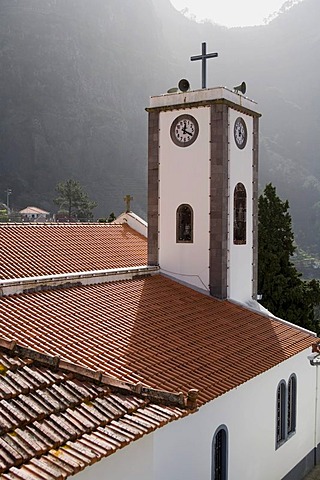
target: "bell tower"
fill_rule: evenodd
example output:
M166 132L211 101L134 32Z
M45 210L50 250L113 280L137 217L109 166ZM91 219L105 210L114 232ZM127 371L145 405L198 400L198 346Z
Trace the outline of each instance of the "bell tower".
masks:
M218 298L246 302L255 297L257 290L257 213L258 191L258 123L260 115L256 110L256 104L236 91L220 87L176 92L153 97L147 110L149 116L148 143L148 264L159 265L162 273Z

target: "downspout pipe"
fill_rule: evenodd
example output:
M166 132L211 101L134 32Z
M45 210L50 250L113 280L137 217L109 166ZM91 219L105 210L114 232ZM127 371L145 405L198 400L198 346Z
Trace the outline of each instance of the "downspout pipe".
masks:
M319 373L318 369L320 362L320 354L318 353L313 353L310 355L308 355L308 360L310 361L310 365L316 367L315 370L316 377L315 382L315 407L314 432L314 465L317 465L317 461L318 431L318 403L319 381Z

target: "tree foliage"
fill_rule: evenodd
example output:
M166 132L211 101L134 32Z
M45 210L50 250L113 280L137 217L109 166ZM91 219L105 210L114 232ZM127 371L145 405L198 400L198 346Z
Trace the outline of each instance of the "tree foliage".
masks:
M84 191L83 188L79 182L71 179L64 182L60 182L55 189L58 193L58 197L54 200L55 204L59 206L59 211L67 210L67 216L69 221L74 220L87 221L93 218L92 210L97 206L96 202L90 200L88 196Z
M320 303L320 285L315 279L309 282L301 280L301 275L290 260L295 251L294 240L294 235L292 231L292 224L288 201L283 201L276 195L276 188L269 184L265 188L264 192L259 198L259 219L258 254L259 258L258 267L258 290L262 297L261 303L274 315L309 329L318 330L318 326L314 316L314 307Z
M9 218L8 213L6 209L0 209L0 222L8 222L9 220Z

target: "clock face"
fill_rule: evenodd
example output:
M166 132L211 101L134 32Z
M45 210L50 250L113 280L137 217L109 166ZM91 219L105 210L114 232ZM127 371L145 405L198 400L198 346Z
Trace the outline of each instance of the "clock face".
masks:
M235 122L234 127L234 136L236 144L237 145L239 149L244 149L246 145L247 141L247 128L244 120L240 117L238 117Z
M173 122L170 129L170 135L172 140L177 146L184 147L190 146L194 143L198 136L199 130L199 126L197 121L194 117L190 115L185 114L177 117Z

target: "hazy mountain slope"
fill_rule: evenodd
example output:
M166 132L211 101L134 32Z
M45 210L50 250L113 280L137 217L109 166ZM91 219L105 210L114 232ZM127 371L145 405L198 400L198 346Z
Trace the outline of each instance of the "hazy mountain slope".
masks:
M1 128L0 151L0 193L8 187L13 189L12 202L18 209L32 203L50 210L56 182L72 177L79 179L87 188L89 194L98 201L100 215L124 208L122 198L125 193L134 194L139 214L146 210L146 115L144 111L152 85L158 91L157 80L163 76L161 65L161 36L152 6L147 0L135 0L134 4L128 0L89 0L0 0L0 47L1 63L0 86ZM149 22L143 22L141 12L149 18Z
M113 210L119 213L123 207L122 196L127 193L133 194L135 212L146 214L147 115L144 110L149 96L159 94L176 85L181 78L188 78L193 88L200 88L200 62L190 62L190 56L200 53L201 41L207 41L208 51L218 51L219 57L208 62L208 86L224 85L231 88L245 80L248 86L247 95L258 101L258 110L263 113L261 123L260 186L271 181L278 187L279 193L290 200L297 238L306 245L319 244L319 217L320 167L319 58L320 36L318 26L320 15L320 0L306 0L280 15L266 26L229 29L208 23L199 24L186 18L174 9L169 0L107 0L0 0L0 132L0 200L5 198L4 190L9 187L13 189L12 202L17 209L32 203L49 210L53 209L54 188L57 182L71 177L81 180L88 192L99 204L98 215L106 215Z

